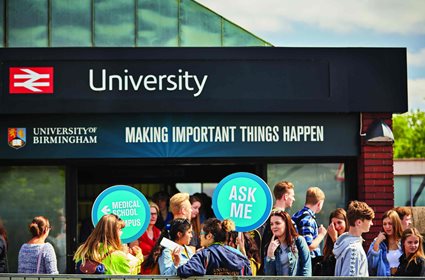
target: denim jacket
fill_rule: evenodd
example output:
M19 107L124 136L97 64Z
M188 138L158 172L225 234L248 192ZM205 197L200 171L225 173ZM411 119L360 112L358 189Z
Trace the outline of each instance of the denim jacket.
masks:
M374 251L373 247L376 241L376 237L371 244L367 254L369 273L370 276L391 276L390 266L387 257L388 248L385 242L381 242L379 245L379 249L378 252ZM401 253L401 251L400 244L399 245L399 249Z
M312 276L312 268L310 252L307 244L303 236L299 236L294 240L296 247L295 253L291 249L292 246L288 246L283 252L280 247L280 246L276 249L275 254L275 259L271 259L271 260L266 257L264 261L264 275L283 275L282 269L283 265L279 261L283 254L287 254L289 261L289 276Z
M173 275L177 275L177 268L174 264L172 257L172 250L165 248L160 256L158 260L160 274L169 276ZM190 248L186 246L183 247L185 248L181 251L180 256L180 262L178 266L180 266L188 262L188 261L194 254Z

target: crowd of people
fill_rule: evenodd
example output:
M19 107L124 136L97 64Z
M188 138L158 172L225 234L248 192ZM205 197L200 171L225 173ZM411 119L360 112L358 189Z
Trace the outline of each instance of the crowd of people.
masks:
M330 213L328 228L316 223L316 216L322 209L325 202L325 194L319 187L311 187L307 189L304 207L291 216L287 212L295 200L294 186L291 182L281 181L274 186L275 204L266 223L255 231L241 233L236 231L235 223L228 219L220 221L209 212L211 203L199 194L178 193L169 198L166 193L161 192L154 195L153 201L149 203L151 217L147 229L139 239L129 244L123 244L120 238L126 223L114 214L104 215L85 241L78 248L74 255L76 273L130 275L143 274L174 275L182 277L212 275L329 276L425 276L425 257L423 247L423 237L416 228L412 227L410 208L399 207L386 211L382 217L382 229L370 245L368 250L364 250L362 234L368 232L373 223L375 216L374 210L362 201L351 201L346 209L338 208ZM35 273L48 274L58 273L56 257L53 246L46 241L51 228L49 220L41 215L33 219L29 226L32 238L20 248L18 260L18 272L29 274ZM7 272L7 260L6 256L7 236L4 226L0 222L0 272ZM164 245L163 240L176 244L174 248Z

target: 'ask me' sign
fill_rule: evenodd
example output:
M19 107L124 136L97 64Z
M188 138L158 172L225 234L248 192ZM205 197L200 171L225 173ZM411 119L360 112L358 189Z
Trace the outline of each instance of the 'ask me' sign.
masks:
M253 174L244 172L238 172L225 177L218 185L213 194L213 209L217 218L221 220L229 218L235 222L236 226L236 230L241 232L248 231L258 228L267 220L272 208L272 198L270 190L267 184L259 177Z

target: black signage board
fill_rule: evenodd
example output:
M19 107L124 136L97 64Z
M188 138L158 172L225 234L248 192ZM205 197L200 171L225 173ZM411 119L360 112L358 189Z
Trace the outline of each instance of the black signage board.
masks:
M233 112L246 113L319 112L403 112L407 110L407 89L406 48L279 48L249 47L245 48L18 48L0 48L0 114L108 113L176 112L191 113Z

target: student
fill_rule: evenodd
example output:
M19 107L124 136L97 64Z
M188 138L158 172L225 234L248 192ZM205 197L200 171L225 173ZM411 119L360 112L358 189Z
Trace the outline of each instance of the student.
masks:
M160 274L169 276L173 275L177 275L177 268L182 265L186 263L192 257L195 252L188 246L192 237L192 227L190 223L187 219L182 219L178 218L171 221L169 231L165 231L170 235L164 236L173 241L181 246L173 250L166 248L163 249L158 260Z
M334 244L339 236L348 231L349 227L346 211L342 208L338 208L331 212L329 219L329 224L325 241L324 246L323 254L323 258L320 264L313 268L313 272L315 275L326 276L334 276L335 270L336 259L333 253ZM320 268L320 271L314 272L314 270Z
M105 274L113 275L138 274L140 270L140 265L143 260L143 256L140 247L134 246L132 249L136 256L136 258L130 258L124 250L120 238L122 231L126 223L115 214L108 214L103 216L98 222L94 230L89 236L84 244L79 247L74 255L74 260L77 265L77 272L79 272L79 266L84 264L88 260L103 264L106 270Z
M8 273L8 268L7 249L8 245L7 232L5 228L1 219L0 220L0 273Z
M367 277L369 276L368 269L367 257L362 245L363 241L362 234L369 231L371 225L373 225L372 221L375 215L374 212L366 203L357 201L351 201L348 207L347 214L347 218L350 226L349 231L341 235L334 244L333 252L336 258L335 272L335 276L354 276Z
M205 248L199 251L184 265L177 268L177 275L184 278L191 276L216 275L245 275L250 276L251 274L250 262L241 252L225 244L227 235L223 222L215 218L206 219L201 232L201 246Z
M295 228L292 223L291 216L282 209L274 209L271 213L270 219L271 229L273 236L267 248L267 253L264 262L264 271L265 275L278 276L311 276L312 274L311 256L306 242L304 238L296 232Z
M402 254L400 243L401 237L403 232L400 219L396 211L390 210L383 214L382 220L383 226L383 232L380 232L371 244L367 254L369 270L369 275L374 276L389 276L394 275L399 265L399 259Z
M188 193L177 193L170 198L170 209L173 215L174 219L180 218L183 219L191 220L192 207L189 199L190 197Z
M308 244L311 256L313 259L321 255L320 247L319 246L322 241L326 235L326 230L322 225L318 226L315 215L320 212L323 206L325 198L325 194L320 188L316 187L311 187L307 189L306 196L305 204L304 208L295 213L292 218L296 225L299 234L303 236ZM313 264L316 261L312 260Z
M273 193L275 199L275 203L272 209L283 209L283 210L291 208L295 200L294 186L292 182L286 181L280 181L274 186ZM261 242L262 243L257 245L261 248L260 252L261 256L261 259L264 259L265 254L267 250L267 247L273 235L270 228L270 219L268 219L266 223L262 224L264 225L258 229L259 232L262 237ZM263 274L263 270L264 269L260 268L259 274Z
M247 257L250 262L251 272L252 272L252 276L256 276L258 271L261 266L261 262L260 253L253 237L250 233L254 234L254 232L237 232L235 229L235 225L233 221L229 220L223 220L223 228L227 233L226 244L231 247L239 250L243 255Z
M190 200L192 212L191 210L191 218L192 230L193 236L191 240L190 245L198 249L200 248L200 242L199 237L201 228L200 215L200 210L202 206L202 202L201 198L195 195L191 195L189 200Z
M418 276L425 277L425 257L423 247L423 238L416 228L407 228L403 233L401 241L403 252L403 254L400 258L400 263L395 276Z
M154 247L161 234L161 232L155 225L157 221L159 212L159 208L157 204L153 202L149 202L151 217L148 226L146 230L140 238L130 244L131 248L135 245L139 246L141 249L145 259L146 259Z
M32 234L32 238L20 248L18 259L18 273L33 274L31 273L42 274L58 274L56 254L53 247L50 243L46 243L45 241L49 234L51 228L49 220L45 217L41 216L36 216L29 225L29 230Z
M412 212L410 208L408 207L397 207L392 210L395 210L399 216L399 218L400 218L403 231L412 226Z
M154 193L152 197L152 201L158 205L159 209L159 211L157 219L155 226L160 230L162 230L173 218L173 217L172 213L168 211L170 197L168 193L164 191L161 191Z
M184 264L192 257L195 252L195 248L188 246L192 237L192 227L189 221L185 219L178 218L171 221L167 228L164 228L155 246L145 261L142 265L141 274L166 275L176 275L177 267L178 267ZM164 237L182 246L180 248L173 251L171 249L162 247L160 244Z

